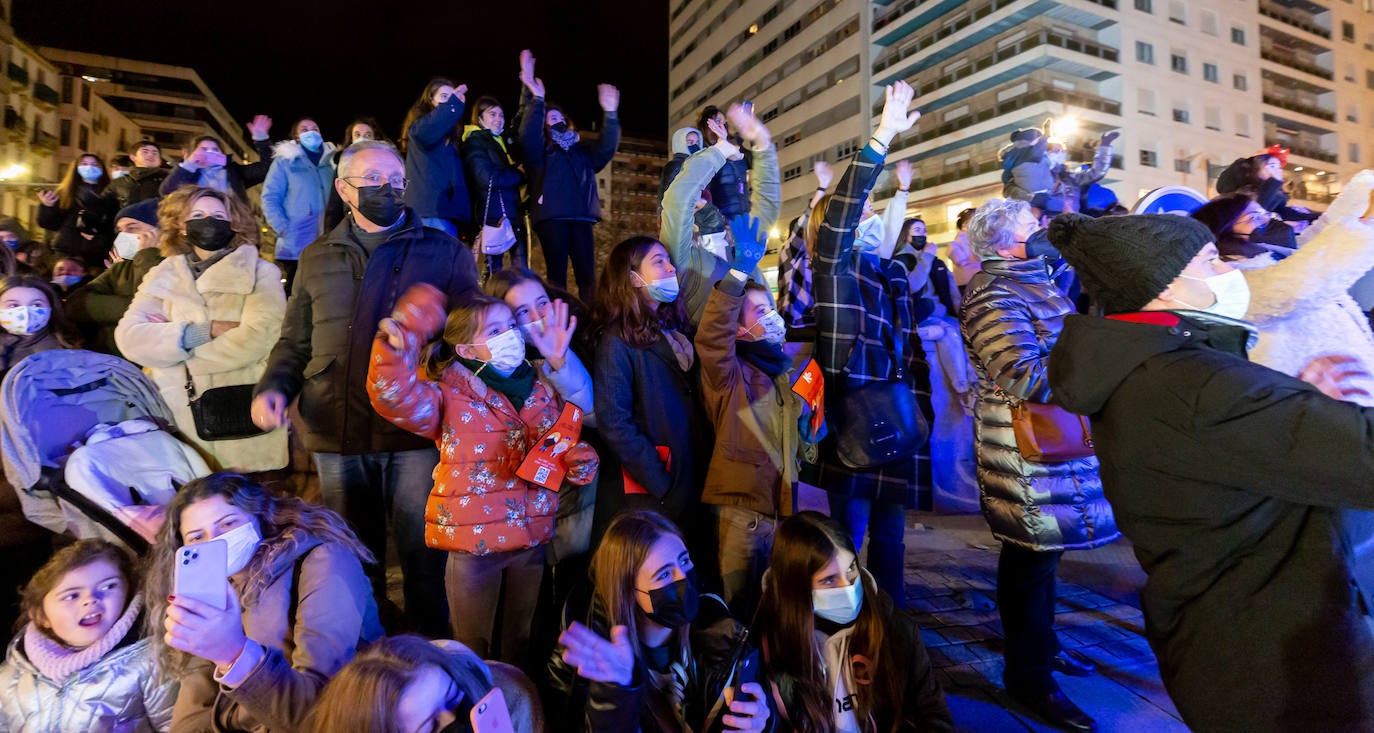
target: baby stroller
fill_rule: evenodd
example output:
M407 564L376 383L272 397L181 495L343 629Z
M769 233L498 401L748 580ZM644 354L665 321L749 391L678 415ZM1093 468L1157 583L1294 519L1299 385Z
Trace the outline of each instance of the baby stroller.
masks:
M0 419L0 450L5 478L17 493L26 518L56 533L68 532L79 538L98 537L121 543L140 555L148 548L162 522L165 507L182 483L211 472L201 455L174 434L172 414L155 387L137 366L120 358L83 350L52 350L34 354L13 367L0 385L3 415Z

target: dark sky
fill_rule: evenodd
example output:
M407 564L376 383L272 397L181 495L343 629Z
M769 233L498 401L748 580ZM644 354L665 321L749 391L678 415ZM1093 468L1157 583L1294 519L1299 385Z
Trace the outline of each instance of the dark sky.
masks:
M627 134L667 139L667 4L662 0L333 0L145 0L139 3L98 0L14 0L13 21L17 35L28 43L194 67L239 121L263 112L274 118L273 139L284 138L296 117L313 116L328 139L338 140L354 113L376 116L389 136L397 138L402 118L431 76L445 76L469 85L469 103L482 93L501 99L509 121L518 103L518 55L521 48L532 48L551 101L563 104L580 127L590 127L600 119L595 86L600 81L614 84L622 89L621 120Z

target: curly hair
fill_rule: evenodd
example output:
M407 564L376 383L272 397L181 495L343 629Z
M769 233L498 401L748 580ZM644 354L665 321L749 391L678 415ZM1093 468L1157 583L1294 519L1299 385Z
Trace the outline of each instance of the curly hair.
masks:
M1029 205L1026 201L992 198L977 208L968 225L966 232L970 248L981 260L998 257L997 250L1008 248L1015 243L1015 230L1018 218L1024 213L1029 211Z
M229 246L230 250L244 245L255 246L259 243L259 232L256 220L248 206L235 195L207 187L187 185L180 188L163 198L158 209L160 239L159 248L162 255L167 258L192 252L192 247L185 238L184 226L191 209L198 200L205 198L212 198L221 202L228 213L232 231L235 235Z
M149 604L145 628L152 638L165 669L183 670L189 659L186 655L167 646L161 636L167 608L166 597L171 594L176 551L183 546L181 527L182 512L190 505L218 496L253 517L259 524L262 543L243 571L246 579L239 591L240 601L245 608L253 606L262 592L275 580L271 560L284 554L294 556L305 542L313 540L340 545L354 553L364 565L376 560L340 515L324 507L293 497L274 497L260 484L242 474L221 472L190 481L179 490L167 507L166 519L146 560L145 600Z

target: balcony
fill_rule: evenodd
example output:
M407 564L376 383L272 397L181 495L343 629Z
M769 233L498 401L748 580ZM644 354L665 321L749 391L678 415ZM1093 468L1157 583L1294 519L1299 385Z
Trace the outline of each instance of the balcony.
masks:
M1327 40L1331 40L1331 31L1318 25L1311 17L1304 17L1305 13L1273 3L1262 1L1259 5L1258 11L1260 15L1286 24L1293 27L1321 37Z
M876 32L892 24L902 17L922 6L932 2L932 0L907 0L905 2L889 5L885 12L876 13L872 25L872 30ZM1117 6L1117 0L1083 0L1086 2L1097 5L1110 10L1115 10ZM1003 6L1010 3L1002 3Z
M46 84L36 83L33 89L33 96L35 103L48 109L56 108L60 101L60 97L58 91Z
M8 78L19 85L23 88L27 87L29 83L29 74L27 69L17 64L10 62L8 66Z
M969 114L946 122L940 126L904 136L890 148L890 155L897 152L1002 116L1012 114L1038 103L1049 101L1058 102L1076 108L1101 112L1116 116L1121 114L1120 102L1093 95L1063 90L1047 86L1039 89L1028 90L1026 94L971 109Z
M1302 157L1334 164L1338 163L1338 157L1336 153L1327 151L1314 147L1292 144L1280 141L1281 144L1289 148L1291 154Z
M977 161L970 160L951 166L946 166L947 170L936 175L926 176L918 169L913 178L912 189L934 187L1001 170L1001 162L995 156ZM884 188L873 191L871 195L876 202L891 198L896 193L896 183ZM1121 156L1114 156L1111 165L1112 169L1123 170L1123 160Z
M10 140L17 142L23 142L26 138L29 129L27 123L19 112L12 107L6 107L4 118L4 126Z
M1064 35L1048 29L1042 29L1013 44L994 49L989 53L973 59L962 67L923 85L917 91L917 97L922 96L998 64L1043 46L1060 48L1111 62L1119 61L1119 51L1108 46L1073 36ZM929 48L931 43L917 43L914 47L875 65L874 70L875 77L884 69L891 68L901 61L916 54L917 50ZM881 84L889 81L875 78L874 83Z
M1276 96L1272 94L1265 93L1262 100L1265 104L1331 122L1335 122L1335 113L1309 103L1294 99Z
M1300 59L1294 55L1281 52L1275 49L1261 49L1261 57L1265 60L1291 68L1330 81L1334 79L1334 73L1319 66L1314 63Z
M35 134L31 149L36 153L43 155L51 155L58 149L58 140L57 136L47 132L39 130Z

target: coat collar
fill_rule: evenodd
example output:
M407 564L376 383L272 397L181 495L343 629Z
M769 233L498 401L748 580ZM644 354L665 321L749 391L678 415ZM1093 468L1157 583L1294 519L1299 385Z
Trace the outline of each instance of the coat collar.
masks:
M273 145L274 160L279 159L286 161L292 161L299 159L308 162L303 148L297 140L284 140ZM318 165L320 167L327 167L332 165L334 160L333 154L337 149L333 142L325 141L321 148L321 154Z
M193 279L185 254L166 259L146 277L143 287L149 295L172 301L204 302L203 294L212 293L239 295L248 295L254 290L257 278L258 262L258 249L250 245L242 245L211 266L197 279Z

